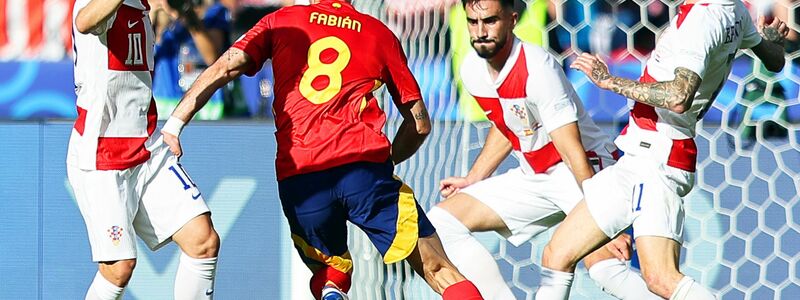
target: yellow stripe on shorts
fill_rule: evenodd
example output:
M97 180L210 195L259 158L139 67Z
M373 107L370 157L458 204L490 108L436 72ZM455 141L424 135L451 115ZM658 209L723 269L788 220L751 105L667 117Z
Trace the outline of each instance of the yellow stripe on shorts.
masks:
M292 239L295 245L297 245L303 251L303 255L306 257L325 264L343 273L349 273L353 267L353 263L349 251L341 256L328 256L315 247L311 246L302 238L296 234L292 234Z
M391 245L384 256L384 263L389 264L404 260L415 248L418 241L418 214L413 191L409 186L403 184L399 191L398 204L398 213L395 236Z

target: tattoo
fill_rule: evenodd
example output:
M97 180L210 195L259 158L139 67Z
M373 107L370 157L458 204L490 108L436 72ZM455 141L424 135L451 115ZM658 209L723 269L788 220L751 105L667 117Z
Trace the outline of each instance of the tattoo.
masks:
M763 27L762 26L761 35L764 39L777 44L779 45L783 45L784 43L784 36L779 32L777 28L773 27L765 27L767 26Z
M612 78L611 90L617 93L636 101L655 107L672 110L677 108L690 106L696 92L701 82L701 78L694 72L685 68L679 67L675 70L675 79L671 81L650 83L642 83L627 79L616 77Z
M599 61L594 61L592 68L591 75L592 79L596 82L600 82L608 79L612 77L611 76L606 65Z
M416 113L414 113L414 116L415 120L421 120L425 119L427 115L427 111L425 106L423 104L420 111Z

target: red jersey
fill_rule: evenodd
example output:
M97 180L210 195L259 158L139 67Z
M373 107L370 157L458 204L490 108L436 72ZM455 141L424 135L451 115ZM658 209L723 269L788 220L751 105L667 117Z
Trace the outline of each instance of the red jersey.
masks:
M267 59L271 59L275 76L275 100L273 104L276 128L277 150L276 168L278 181L294 175L318 171L353 162L385 162L390 156L390 142L382 132L386 117L371 93L385 83L395 102L404 103L421 99L419 88L408 67L406 59L399 42L392 32L379 20L358 12L349 3L333 0L324 0L315 5L286 7L266 16L232 46L246 52L253 62L246 74L254 75Z

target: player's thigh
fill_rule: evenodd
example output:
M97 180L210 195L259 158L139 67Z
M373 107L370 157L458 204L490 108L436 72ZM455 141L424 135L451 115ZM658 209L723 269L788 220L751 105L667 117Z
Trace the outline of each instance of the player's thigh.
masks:
M657 183L658 179L654 179L647 174L655 172L655 164L649 161L624 155L617 163L604 169L583 182L584 198L592 219L609 238L615 236L620 232L630 226L639 215L641 210L641 200L639 192L644 184L655 185L649 182ZM654 192L653 188L647 188L646 192Z
M489 231L508 232L508 228L502 218L490 207L469 194L460 192L452 196L437 204L437 206L447 211L457 219L468 229L472 232L480 232Z
M564 271L570 271L578 261L602 245L609 241L609 239L594 220L585 201L580 201L557 228L553 236L545 248L543 258L543 265L549 268Z
M680 244L675 240L668 238L656 236L641 236L636 238L636 242L641 271L646 281L651 288L662 288L666 285L673 285L679 281L683 275L679 273L679 262ZM674 285L672 287L666 290L674 289Z
M313 271L323 266L329 266L347 274L352 268L352 262L347 246L346 212L340 202L336 183L343 169L336 169L297 175L279 181L278 185L282 208L289 224L292 239L295 247L305 264Z
M683 239L684 210L681 195L687 193L693 184L693 174L663 165L659 165L654 172L642 174L642 181L632 188L632 209L636 215L633 225L635 238L647 236L661 237L673 240L680 244Z
M136 251L135 230L133 224L134 217L137 212L138 197L132 184L130 176L137 171L136 168L120 171L82 170L72 166L68 166L68 176L75 198L85 222L91 248L93 261L115 261L136 258Z
M141 200L139 210L134 221L138 234L151 250L155 250L172 240L172 236L193 219L210 211L204 200L201 192L184 168L165 146L152 151L151 159L144 163L142 173L137 179L141 192ZM206 225L210 226L211 222L194 222L200 226ZM209 232L214 228L196 228L197 230Z
M363 230L383 256L385 263L393 263L406 258L415 248L418 238L432 235L435 231L432 225L417 202L412 189L398 178L393 175L393 164L388 163L362 163L350 164L338 183L343 196L344 206L347 212L349 221Z
M507 229L505 232L499 231L508 241L517 246L529 240L534 236L556 225L564 219L564 210L571 210L582 198L582 194L569 169L562 163L553 168L557 171L546 174L526 175L518 167L500 175L489 178L462 189L461 193L468 194L488 207L500 218Z

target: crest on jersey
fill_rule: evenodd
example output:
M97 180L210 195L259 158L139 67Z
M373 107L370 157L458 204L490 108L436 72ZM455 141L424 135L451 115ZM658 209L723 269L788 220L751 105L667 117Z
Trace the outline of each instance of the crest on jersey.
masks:
M108 232L113 244L116 246L118 246L120 242L120 240L122 236L123 228L120 227L115 225L116 226L113 226L109 229L106 231Z
M515 105L511 106L511 110L514 114L516 116L520 119L524 121L527 120L527 110L519 105L517 104L513 104Z

